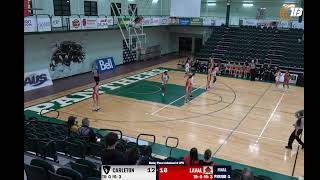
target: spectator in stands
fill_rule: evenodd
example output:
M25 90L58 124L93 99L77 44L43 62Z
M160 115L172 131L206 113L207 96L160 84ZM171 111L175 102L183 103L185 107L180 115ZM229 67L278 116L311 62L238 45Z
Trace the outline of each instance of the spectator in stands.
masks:
M263 80L265 71L265 67L266 66L262 65L261 66L258 73L259 74L258 77L259 80Z
M246 71L247 75L246 78L249 79L250 75L250 65L247 61L245 64L246 64Z
M199 163L199 165L213 165L214 164L212 160L211 162L210 160L212 153L210 149L206 149L208 150L205 150L204 156L204 160L200 160Z
M69 137L71 133L77 133L79 128L78 123L76 120L76 117L72 116L69 116L67 123L67 132Z
M93 130L89 127L89 122L88 118L84 118L82 121L82 125L78 130L78 135L80 138L84 138L89 140L91 142L96 142L96 135Z
M197 165L199 164L198 157L198 152L196 148L192 148L190 151L189 155L186 155L183 159L186 165Z
M201 72L201 65L199 61L197 59L194 64L195 71L197 72Z
M251 81L255 81L255 75L256 71L255 73L256 67L256 65L254 60L252 60L252 62L250 64L250 73Z
M125 154L126 164L127 165L135 165L137 164L140 157L140 155L139 148L137 147L132 147L128 149Z
M242 172L242 174L240 180L254 180L254 176L252 172L251 173L251 169L246 167Z
M141 154L141 157L138 162L139 165L148 165L152 154L152 150L151 146L145 146L143 152L145 153Z
M101 161L103 165L107 165L109 164L116 165L123 165L125 164L125 160L124 155L123 153L119 151L115 148L118 140L118 135L116 134L117 133L111 132L105 137L105 145L107 146L106 151L102 152L101 157Z

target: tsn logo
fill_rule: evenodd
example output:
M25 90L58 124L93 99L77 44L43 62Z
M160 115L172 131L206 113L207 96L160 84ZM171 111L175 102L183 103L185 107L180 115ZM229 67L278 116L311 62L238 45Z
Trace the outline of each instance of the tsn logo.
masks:
M280 10L280 17L285 20L289 20L293 17L298 17L302 16L303 12L303 8L299 7L295 7L295 5L293 4L284 4L282 8Z

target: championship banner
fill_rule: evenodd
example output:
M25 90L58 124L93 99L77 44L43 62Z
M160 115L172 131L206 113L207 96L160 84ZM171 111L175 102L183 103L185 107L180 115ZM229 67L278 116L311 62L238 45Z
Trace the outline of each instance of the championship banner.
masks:
M52 31L51 30L51 22L49 17L38 17L37 20L38 32Z
M80 30L82 29L81 24L82 24L81 22L81 18L75 17L70 17L69 20L69 26L70 30Z
M96 65L98 69L97 69L99 73L107 72L112 70L116 68L116 66L114 62L113 57L107 57L105 58L97 59L96 61Z
M156 174L157 176L157 172L156 165L136 165L132 166L116 165L104 165L102 166L101 167L101 180L113 180L117 179L126 180L155 180L157 179Z
M97 20L97 18L93 18L89 17L91 18L81 18L81 21L82 29L98 29Z
M49 73L48 69L45 69L37 71L29 72L28 72L24 74L24 91L28 91L44 87L53 85L52 80Z
M179 25L186 26L186 25L190 25L190 18L179 18Z
M203 19L201 18L190 18L190 25L201 26L203 25Z
M24 20L24 32L36 32L37 30L37 22L35 17L31 16L27 17L25 17Z

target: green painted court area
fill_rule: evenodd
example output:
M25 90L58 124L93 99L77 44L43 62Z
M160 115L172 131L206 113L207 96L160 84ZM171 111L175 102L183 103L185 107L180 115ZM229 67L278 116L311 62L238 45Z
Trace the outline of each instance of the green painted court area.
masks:
M143 80L126 86L122 87L115 91L106 90L108 94L109 94L130 98L140 100L147 101L164 104L166 105L169 104L175 106L183 106L184 104L185 87L183 86L178 85L174 84L167 84L166 89L166 95L162 97L161 90L162 85L160 82L156 82L152 81ZM193 99L205 92L205 89L197 89L193 88L193 92L192 93Z

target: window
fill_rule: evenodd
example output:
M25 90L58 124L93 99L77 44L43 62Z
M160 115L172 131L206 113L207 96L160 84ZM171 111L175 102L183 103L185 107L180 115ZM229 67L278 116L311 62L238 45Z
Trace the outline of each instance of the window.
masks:
M97 2L95 1L84 1L84 8L85 16L96 16L98 15L97 8Z
M121 14L121 3L111 3L111 16L120 16ZM117 9L118 7L118 11Z
M136 4L129 4L128 11L128 12L131 17L134 11L135 16L139 15L138 14L137 11L138 13L138 9Z
M72 15L70 13L70 0L53 0L54 6L54 15L57 16L68 16Z

